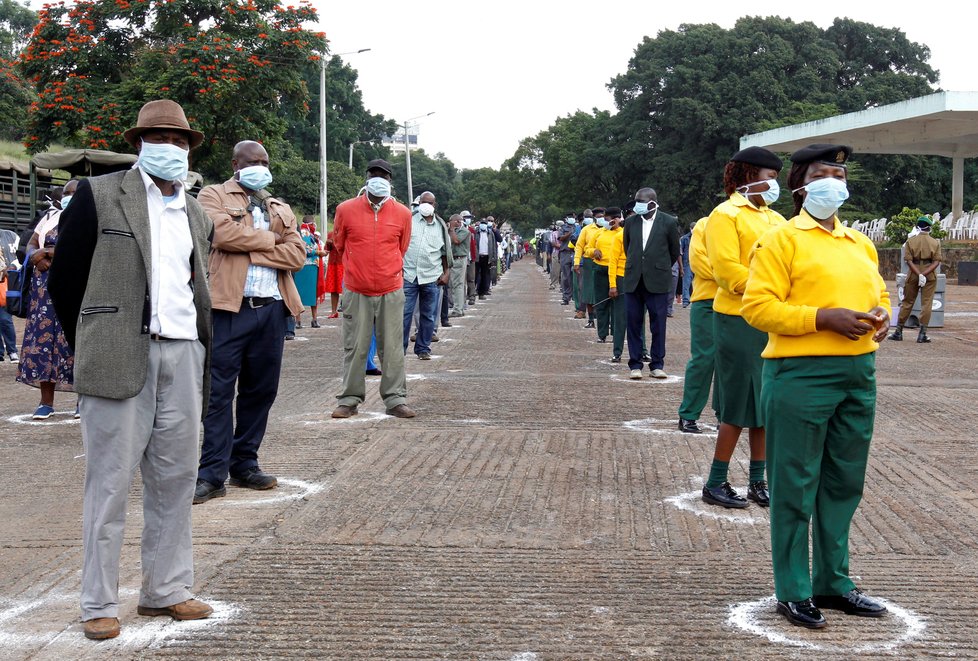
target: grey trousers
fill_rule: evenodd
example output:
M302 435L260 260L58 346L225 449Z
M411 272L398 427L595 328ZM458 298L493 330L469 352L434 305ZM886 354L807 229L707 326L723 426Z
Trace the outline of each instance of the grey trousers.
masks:
M550 275L550 286L556 288L560 281L560 263L558 255L554 255L552 259Z
M466 301L465 292L465 284L468 259L466 256L454 258L453 264L450 274L450 285L452 292L452 311L460 313L464 310Z
M468 258L466 269L466 287L467 299L474 299L477 293L476 282L476 266L475 262Z
M564 302L571 301L573 292L573 279L575 275L573 272L573 266L574 252L570 250L563 250L559 253L560 265L560 280L562 291L562 297Z
M365 400L365 376L364 367L371 343L371 335L376 332L377 351L382 371L380 393L387 409L406 403L407 394L403 342L404 308L405 298L402 288L381 296L368 296L347 290L342 293L343 318L342 322L344 357L344 374L341 393L337 397L339 405L356 406Z
M83 562L81 596L82 621L105 617L118 617L119 568L129 488L138 465L143 481L143 528L141 546L142 582L139 605L160 609L189 599L194 581L191 529L191 507L196 482L201 425L202 385L205 350L200 341L150 341L146 383L136 396L122 401L86 395L79 396L82 434L86 458L86 471L83 516Z

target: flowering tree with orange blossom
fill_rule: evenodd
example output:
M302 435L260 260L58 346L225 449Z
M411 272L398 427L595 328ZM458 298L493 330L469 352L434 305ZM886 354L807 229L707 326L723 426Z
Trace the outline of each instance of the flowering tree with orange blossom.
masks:
M205 133L205 142L192 154L192 167L215 181L228 176L231 148L238 140L251 139L262 141L274 155L289 124L288 109L303 109L310 94L300 72L304 63L318 60L328 47L324 34L305 27L316 20L316 10L303 0L286 7L276 0L77 0L44 5L27 47L20 54L19 69L37 91L37 101L30 106L26 148L35 154L54 142L77 147L130 151L121 134L134 123L139 108L150 99L169 98L182 104L192 127Z

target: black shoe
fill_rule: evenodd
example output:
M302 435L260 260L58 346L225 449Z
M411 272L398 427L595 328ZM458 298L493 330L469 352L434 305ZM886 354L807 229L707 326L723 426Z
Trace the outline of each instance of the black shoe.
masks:
M894 341L903 341L903 328L899 325L894 332L887 338Z
M615 355L611 360L612 363L621 363L621 356L617 355Z
M440 327L452 327L452 324L447 320L443 320L440 325L442 326Z
M561 305L565 305L563 306L569 305L570 301L562 301Z
M320 324L317 319L313 319L310 325L312 327L310 328L315 328L317 329L321 327Z
M792 602L778 601L776 609L778 613L784 615L789 622L794 625L814 629L824 628L827 624L825 619L819 610L813 603L811 598L802 601Z
M699 427L696 420L688 420L680 418L679 421L678 428L681 432L695 434L699 434L703 432L703 429Z
M478 298L480 300L485 300L485 295L479 295Z
M648 363L652 362L651 361L651 357L648 353L644 353L641 357L641 362Z
M378 368L373 368L375 369L367 369L365 372L366 375L377 376L381 376L382 374L382 370Z
M229 484L233 486L247 488L257 490L265 490L273 488L277 486L277 478L264 472L256 466L248 470L244 475L236 477L232 475L229 479Z
M589 320L585 325L584 328L595 328L595 323L593 320Z
M770 505L770 501L768 489L766 481L760 480L761 481L750 482L747 493L747 498L762 507L767 507Z
M199 504L218 497L224 497L226 494L226 488L224 485L216 486L202 479L197 479L193 500L193 504Z
M880 602L862 593L857 587L841 595L818 595L814 597L814 602L817 607L826 609L843 611L845 614L866 617L881 617L887 613L887 608Z
M603 337L597 340L598 343L607 343L607 339ZM587 326L584 327L587 328Z
M925 327L921 327L918 334L916 341L918 343L929 343L932 341L928 338Z
M426 352L418 354L418 358L421 360L428 361L426 360L431 360L431 355L432 354Z
M295 340L295 334L293 333L287 333L285 336L285 340L288 341Z
M715 488L704 486L702 493L702 500L710 504L721 506L727 508L743 509L749 506L747 500L735 491L727 481Z
M475 304L475 299L473 298L471 298L467 300L467 304L470 306L474 306Z

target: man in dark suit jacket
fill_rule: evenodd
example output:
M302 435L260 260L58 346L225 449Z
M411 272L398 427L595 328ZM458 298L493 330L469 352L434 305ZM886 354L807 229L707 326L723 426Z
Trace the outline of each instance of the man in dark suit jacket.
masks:
M667 378L664 370L666 319L669 300L674 294L671 267L680 257L678 222L676 218L658 210L656 191L651 188L642 188L635 195L634 214L624 222L623 244L626 260L625 274L621 281L620 289L626 294L627 338L629 354L630 379L642 379L642 356L645 350L641 338L641 328L646 308L650 317L651 345L649 366L654 378Z
M208 617L214 610L190 595L194 581L191 530L191 503L196 483L199 435L208 389L207 371L211 333L211 305L207 277L209 242L214 227L202 208L185 190L188 151L202 142L203 134L190 128L182 108L171 100L149 101L139 112L136 126L124 132L126 141L140 152L135 169L82 180L70 206L61 216L56 260L51 265L48 287L66 339L75 352L75 387L80 396L81 428L86 457L81 604L84 635L91 639L113 638L119 634L119 567L130 484L137 465L141 468L144 506L141 567L143 576L137 614L187 620Z

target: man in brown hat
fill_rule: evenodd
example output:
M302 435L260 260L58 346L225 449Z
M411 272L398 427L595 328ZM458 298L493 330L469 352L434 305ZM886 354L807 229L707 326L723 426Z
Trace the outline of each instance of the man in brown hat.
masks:
M196 480L201 415L208 394L207 371L210 347L211 305L206 274L212 223L196 200L185 193L189 151L200 144L204 135L191 129L181 107L173 101L157 100L142 106L135 126L123 136L140 153L134 169L83 180L62 218L57 260L50 270L49 289L67 341L75 353L75 386L80 396L81 424L86 459L81 606L85 637L92 639L112 638L119 634L119 566L129 486L137 465L142 473L144 508L141 567L143 577L137 614L187 620L208 617L213 608L191 597L194 582L191 531L191 506Z

